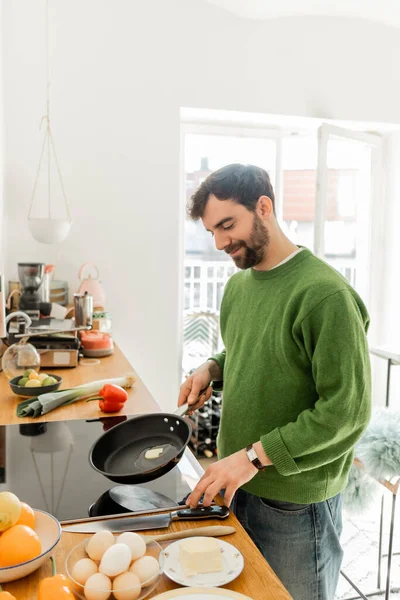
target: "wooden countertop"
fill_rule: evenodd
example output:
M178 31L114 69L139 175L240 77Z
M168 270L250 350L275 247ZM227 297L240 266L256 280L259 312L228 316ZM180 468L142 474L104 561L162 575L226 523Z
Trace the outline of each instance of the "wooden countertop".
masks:
M232 526L237 530L234 534L221 538L237 547L242 553L244 557L244 569L237 579L223 587L243 594L254 600L291 600L290 596L232 513L223 523L218 521L173 523L167 531L177 531L187 528L193 528L207 525L220 524ZM17 600L37 600L37 588L41 579L51 575L50 562L31 575L19 581L3 584L3 588L15 596ZM58 572L65 573L65 559L68 553L74 546L87 537L87 535L64 532L54 554ZM166 591L179 587L163 574L157 587L148 597L150 599ZM166 529L141 532L151 535L159 533L165 533ZM161 544L165 548L169 542L165 542Z
M183 529L218 524L233 526L237 531L224 539L238 548L244 556L244 570L238 578L224 587L243 594L254 600L290 600L291 597L233 514L222 523L215 521L199 522L180 522L172 523L168 531L178 531ZM81 366L70 369L62 369L51 371L63 376L63 388L71 387L95 380L121 376L133 372L136 378L135 386L129 391L129 397L121 414L136 414L160 411L159 407L122 352L116 346L114 355L102 359L99 365ZM68 419L97 418L104 415L98 408L98 402L87 403L79 401L71 405L59 408L42 417L34 419L28 418L21 419L16 416L16 408L19 398L13 394L5 376L0 374L0 425L5 424L68 420ZM17 600L36 600L38 587L40 580L51 575L50 560L44 566L29 576L18 581L3 584L2 588L14 595ZM65 573L65 558L72 547L88 536L64 532L54 554L58 572ZM152 598L165 591L179 587L163 574L157 587L147 598ZM151 535L167 532L165 530L143 532Z
M88 382L122 376L132 372L136 378L133 388L127 390L129 397L123 408L118 414L136 414L160 411L159 406L116 344L114 354L101 359L99 364L84 366L80 364L76 368L49 369L45 372L58 374L63 379L60 390L80 385ZM35 418L19 418L16 414L16 408L19 402L26 399L13 394L5 374L0 372L0 425L6 424L38 422L43 421L47 422L85 418L97 418L106 416L98 409L98 402L92 402L88 403L84 400L56 409L41 417Z

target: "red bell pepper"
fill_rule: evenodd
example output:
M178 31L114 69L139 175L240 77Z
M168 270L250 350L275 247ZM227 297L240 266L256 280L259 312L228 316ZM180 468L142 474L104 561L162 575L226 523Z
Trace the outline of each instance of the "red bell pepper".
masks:
M103 412L110 413L116 412L120 411L123 407L125 403L128 398L128 394L125 389L117 385L111 384L106 384L100 391L98 396L89 399L86 401L99 400L99 407Z

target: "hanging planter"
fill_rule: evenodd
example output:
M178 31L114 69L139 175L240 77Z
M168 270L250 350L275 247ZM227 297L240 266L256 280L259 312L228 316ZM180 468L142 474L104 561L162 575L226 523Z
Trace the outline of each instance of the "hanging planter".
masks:
M73 221L66 219L36 218L28 218L28 226L32 236L36 241L47 244L55 244L64 241L68 235Z
M47 76L47 113L42 119L41 124L46 123L46 128L32 194L28 217L28 225L30 233L36 241L47 244L56 244L65 240L69 233L72 223L69 205L65 191L58 159L56 152L52 133L50 125L50 86L49 63L49 0L46 0L46 54ZM47 153L47 215L41 218L33 217L32 213L38 181L45 155ZM52 156L56 167L56 172L62 191L62 195L65 205L65 210L66 216L63 218L56 218L53 211L51 195L51 158Z

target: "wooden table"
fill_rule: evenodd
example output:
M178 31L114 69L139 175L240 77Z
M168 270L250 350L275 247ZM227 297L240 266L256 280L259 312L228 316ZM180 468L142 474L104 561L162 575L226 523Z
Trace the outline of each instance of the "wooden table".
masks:
M291 597L233 514L221 524L233 526L237 531L224 539L242 551L245 566L240 576L225 587L245 595L254 600L290 600ZM132 371L136 377L135 385L129 392L129 398L122 412L126 414L135 414L160 411L159 407L117 346L114 355L102 359L99 365L53 371L63 377L63 387L70 387L94 380L122 376ZM82 401L57 409L42 417L35 419L27 418L21 419L17 417L15 411L19 398L12 393L4 374L0 375L0 424L46 421L57 421L69 419L96 418L104 414L99 411L97 402L88 403ZM51 575L50 561L34 573L23 579L3 585L3 589L10 592L19 600L36 600L38 586L41 579ZM54 554L58 572L65 573L64 563L69 550L88 535L64 532ZM215 521L207 521L206 523L186 522L172 523L168 531L178 531L183 529L222 523ZM149 598L153 598L162 592L179 587L162 574L159 584ZM166 533L164 530L144 532L152 535L156 533Z

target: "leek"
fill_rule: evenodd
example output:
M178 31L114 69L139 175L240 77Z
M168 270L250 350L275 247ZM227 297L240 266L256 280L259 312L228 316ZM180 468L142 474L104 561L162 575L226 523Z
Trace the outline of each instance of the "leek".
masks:
M53 392L49 392L36 397L28 399L18 404L16 412L18 417L37 417L48 413L56 408L70 404L82 399L98 394L103 386L107 384L111 384L118 385L124 388L131 388L136 378L131 374L122 377L106 379L88 383L65 390L61 390Z

